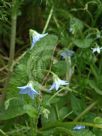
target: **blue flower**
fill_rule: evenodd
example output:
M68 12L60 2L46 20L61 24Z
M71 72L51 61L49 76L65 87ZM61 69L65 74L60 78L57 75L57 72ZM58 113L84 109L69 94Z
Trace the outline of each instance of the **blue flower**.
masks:
M78 130L85 129L85 126L78 125L74 127L73 130Z
M23 94L28 94L33 100L35 96L39 94L33 87L31 82L29 82L26 86L16 87L20 89L20 92L18 93Z
M50 88L49 91L50 91L54 89L57 91L58 90L60 86L64 85L68 85L70 83L66 82L68 81L62 80L57 76L55 75L54 75L53 79L54 77L54 82Z
M43 34L39 34L39 33L33 30L30 30L31 38L31 45L32 43L31 48L33 48L36 43L36 42L40 41L41 38L45 37L48 33Z
M61 55L63 58L71 57L74 53L74 51L70 50L66 50L62 52Z

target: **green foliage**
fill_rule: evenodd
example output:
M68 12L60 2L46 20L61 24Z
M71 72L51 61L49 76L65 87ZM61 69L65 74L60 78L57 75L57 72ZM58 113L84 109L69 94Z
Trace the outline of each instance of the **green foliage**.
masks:
M45 74L47 73L46 70L50 68L48 67L51 61L51 58L53 54L54 48L56 47L57 41L57 37L53 35L48 35L36 44L33 48L29 50L25 53L24 54L19 61L15 62L18 63L14 66L15 68L13 69L15 69L10 79L7 91L8 98L9 97L17 95L16 96L18 95L18 91L17 87L25 85L30 81L28 80L34 80L38 82L43 82L44 72Z
M82 31L84 27L84 26L81 20L79 20L79 19L72 16L71 18L70 16L70 32L73 34L78 34L78 37L79 35Z
M33 49L28 50L26 53L24 53L16 63L14 67L15 67L10 79L7 90L7 97L8 101L6 103L6 109L2 110L2 112L0 115L0 119L5 120L5 119L9 119L17 116L26 113L32 117L33 116L34 116L35 111L31 106L26 104L27 103L22 102L22 105L20 105L19 99L9 101L9 99L15 96L15 97L19 97L19 91L17 87L23 86L27 84L29 81L30 80L40 82L38 81L43 81L44 73L46 74L46 70L50 68L48 67L51 61L51 59L55 46L56 48L57 41L57 37L53 35L48 35L36 44L33 48ZM13 103L13 107L11 103L11 101ZM16 105L16 101L18 102Z
M82 98L80 99L73 95L71 97L71 103L73 111L76 115L79 115L85 108L85 104L83 99Z
M44 38L35 45L31 52L31 54L27 64L28 72L29 74L31 71L32 77L30 78L34 78L33 79L41 82L44 76L43 74L46 73L46 67L47 69L49 65L50 67L51 59L52 55L57 43L57 37L52 35L48 36L45 37L47 38Z
M27 61L30 54L28 50L27 54L26 52L22 58L21 56L20 64L16 64L16 67L14 68L15 70L13 71L16 71L12 73L8 86L7 91L7 98L10 98L12 96L13 97L18 95L18 91L17 87L22 86L20 85L25 85L26 84L28 80L27 69L26 70L27 65ZM17 63L19 63L18 61Z
M73 132L73 136L97 136L90 131L86 129L87 130L82 130L78 131L74 132L76 131Z
M7 11L10 7L11 6L11 2L9 2L5 0L1 0L0 3L1 10L0 11L0 21L7 21L7 17L8 13Z
M15 14L19 15L20 11L19 9L24 0L20 0L16 1L18 0L13 0L12 3L12 14L17 15Z
M9 51L9 39L11 10L12 8L12 14L16 14L18 18L17 23L17 29L16 48L17 50L15 55L16 59L12 67L13 71L6 92L6 97L5 104L1 106L0 115L0 120L7 120L7 126L9 126L9 119L16 118L18 122L5 129L4 125L0 125L1 129L9 135L25 136L27 135L32 136L34 131L34 135L39 136L67 136L102 136L102 121L101 117L102 105L102 62L102 51L93 53L92 49L98 47L102 47L102 26L101 22L102 6L102 0L63 0L43 0L39 1L25 0L18 0L13 1L14 6L9 1L1 0L0 3L2 8L0 12L0 21L1 19L0 28L0 36L1 44L0 52L2 53L0 56L0 66L4 68L6 60L2 61L3 56L9 56L5 53L7 48ZM46 36L36 43L32 49L27 49L24 54L19 57L18 58L19 54L22 54L22 50L27 48L29 41L28 36L28 32L29 28L34 29L42 30L46 26L46 30L49 33L53 33L54 35L50 34ZM34 88L37 89L40 95L32 101L28 96L19 94L19 90L17 87L26 85L30 80L34 81ZM51 72L53 72L59 76L63 80L67 80L69 83L69 85L64 87L62 85L58 91L52 90L52 92L47 92L53 82ZM64 58L59 54L65 50L73 50L74 52L73 56L68 56L70 63ZM72 129L77 125L84 125L85 129L76 130ZM21 121L18 120L17 116L21 116L27 123L22 125ZM35 119L33 123L23 114L27 114L31 120ZM51 16L50 12L53 6L53 12ZM21 129L23 127L28 129L26 131ZM70 70L72 75L68 78ZM78 123L74 121L78 119ZM50 14L52 19L49 19ZM3 72L5 73L5 68ZM2 78L2 73L0 75Z
M57 75L61 76L65 75L66 71L66 67L64 70L63 67L65 67L65 62L63 61L58 61L54 60L56 61L55 64L54 63L52 69L55 73L56 72ZM63 72L60 72L61 71Z
M92 39L88 39L85 38L81 39L76 39L74 40L74 44L80 48L86 48L90 47L92 43Z
M89 136L98 136L95 134L90 130L86 128L81 130L73 130L72 128L74 124L74 121L73 123L67 122L68 123L64 122L66 123L58 122L54 122L49 124L48 124L43 128L40 130L44 132L43 133L42 136L43 134L48 135L50 133L54 136L54 135L58 136L59 134L66 135L66 134L70 136L82 136L80 135L84 136L86 135Z
M0 113L0 120L6 120L19 116L24 114L25 112L24 108L23 110L23 106L24 102L20 99L16 98L14 99L12 99L9 103L9 105L7 109L6 109L3 107L1 108Z

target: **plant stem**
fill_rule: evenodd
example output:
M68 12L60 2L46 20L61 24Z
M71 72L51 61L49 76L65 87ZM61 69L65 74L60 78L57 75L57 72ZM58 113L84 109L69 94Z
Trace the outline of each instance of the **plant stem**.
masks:
M16 15L14 16L12 16L12 22L11 33L11 37L10 48L9 61L9 66L10 68L12 64L14 59L15 50L15 46L16 32Z
M32 119L31 117L30 119L31 131L32 136L37 136L37 127L38 119L38 115L37 117Z
M44 128L38 129L41 131L45 131L49 129L52 129L58 127L68 128L72 126L73 127L75 125L81 125L95 128L99 128L102 129L102 125L100 124L93 123L91 122L92 123L88 122L57 122L59 121L51 123L50 123L43 127Z
M99 102L97 101L94 102L86 108L83 112L78 115L80 116L78 116L72 121L77 121L90 110Z
M12 8L11 21L11 33L10 46L9 58L8 67L9 71L8 72L8 76L7 80L5 84L5 89L8 85L8 84L12 71L12 66L14 58L15 50L15 46L16 34L16 30L17 16L16 12L14 12L14 9L16 5L16 0L12 0Z
M98 73L96 72L95 65L93 66L91 63L90 67L93 74L98 81Z
M42 33L45 33L48 26L51 18L52 17L53 9L53 5L51 9L48 17L44 28Z
M58 91L53 95L52 95L48 101L49 104L50 102L50 101L56 97L59 93L65 89L66 88L63 88Z
M54 21L58 29L60 28L60 26L56 17L54 15L53 17Z
M4 136L8 136L4 131L0 129L0 133Z
M9 66L10 72L12 70L11 67L12 64L14 59L15 49L16 33L16 28L17 18L17 14L15 13L13 13L15 7L16 1L17 0L12 0L12 9L11 22L11 33L10 46L9 60Z
M71 68L72 70L71 65L71 59L72 58L68 57L65 59L66 65L66 80L69 81L71 80L71 75L72 77L71 72Z

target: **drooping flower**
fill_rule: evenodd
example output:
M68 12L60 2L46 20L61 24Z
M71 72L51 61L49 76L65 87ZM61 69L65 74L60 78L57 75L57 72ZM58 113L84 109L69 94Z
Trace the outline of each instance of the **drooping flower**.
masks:
M30 28L31 41L31 48L33 48L36 43L36 42L40 41L41 38L45 37L48 33L43 34L39 34L39 33L31 29Z
M20 89L20 92L18 93L23 94L27 94L32 98L30 99L34 99L36 95L40 95L39 94L33 87L32 83L30 81L27 85L19 87L16 87Z
M61 55L63 58L71 57L74 53L74 51L70 50L66 50L62 52Z
M93 53L97 52L98 53L100 54L100 52L102 48L102 47L97 46L96 48L91 48Z
M78 130L85 129L85 126L80 125L76 125L73 129L74 130Z
M57 91L60 87L61 86L70 84L66 81L65 80L61 80L57 75L53 75L54 82L53 83L49 90L50 91L54 89Z

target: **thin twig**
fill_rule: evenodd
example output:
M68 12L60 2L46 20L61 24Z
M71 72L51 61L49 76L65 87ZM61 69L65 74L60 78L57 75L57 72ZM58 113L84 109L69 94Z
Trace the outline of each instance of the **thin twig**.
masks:
M53 5L50 11L49 15L44 28L42 33L45 33L50 21L53 13Z
M80 115L76 117L73 121L77 121L83 116L90 110L99 102L97 101L94 102L90 105L82 112L79 114Z

